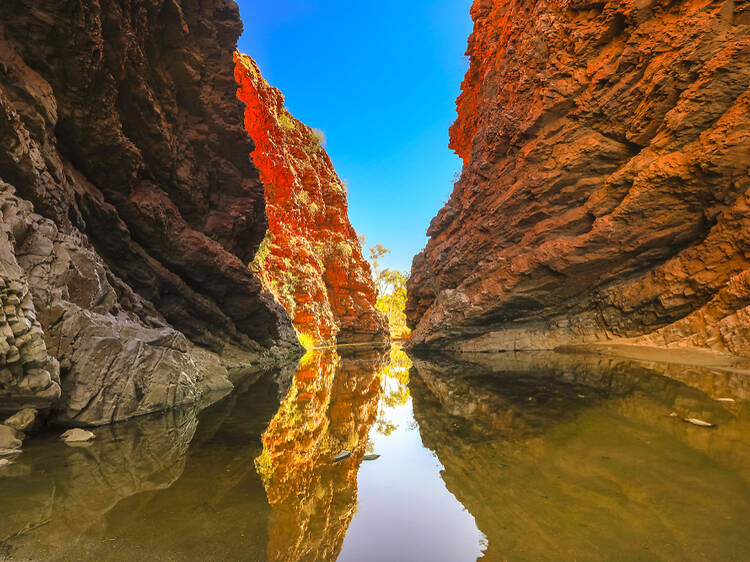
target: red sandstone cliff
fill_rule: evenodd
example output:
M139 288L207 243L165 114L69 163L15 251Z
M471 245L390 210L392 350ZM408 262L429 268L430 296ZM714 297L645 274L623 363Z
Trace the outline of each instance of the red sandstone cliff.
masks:
M297 349L296 337L286 314L248 267L266 232L265 203L259 173L248 157L253 146L242 126L243 105L236 99L232 57L242 26L236 4L230 0L18 0L0 3L0 305L0 414L27 406L53 410L59 422L94 425L200 400L208 390L231 389L226 366L250 367L276 346Z
M451 131L451 146L464 160L463 174L450 199L430 225L427 249L415 258L409 286L408 314L416 345L479 349L544 349L566 344L615 340L661 346L692 346L750 355L750 4L746 1L689 1L476 0L471 11L476 24L467 49L471 62L458 103L458 119Z
M246 104L244 125L257 146L252 156L264 183L269 230L253 266L264 282L290 314L297 330L320 343L373 341L384 341L387 337L387 325L375 308L377 297L369 265L363 258L357 235L349 222L345 185L338 177L322 144L321 134L298 121L285 109L283 93L268 84L251 58L237 53L235 76L239 86L238 95Z

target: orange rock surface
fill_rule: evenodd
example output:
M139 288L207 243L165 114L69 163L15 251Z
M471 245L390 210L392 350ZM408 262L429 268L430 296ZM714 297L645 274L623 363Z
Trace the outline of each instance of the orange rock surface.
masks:
M245 127L257 146L252 156L264 182L269 225L268 234L253 264L265 285L288 311L297 330L319 343L346 343L387 339L387 325L375 308L377 297L369 265L363 257L356 233L349 222L345 184L338 177L324 148L322 134L296 120L284 107L284 96L263 78L256 63L248 56L235 53L235 76L239 86L238 97L245 102Z
M617 341L664 347L696 347L750 355L750 9L749 2L665 0L553 0L531 3L520 0L476 0L471 10L475 25L467 50L471 61L457 105L458 119L451 130L451 146L464 160L463 172L448 203L430 223L428 247L414 259L407 310L414 345L475 350L550 349L560 345Z

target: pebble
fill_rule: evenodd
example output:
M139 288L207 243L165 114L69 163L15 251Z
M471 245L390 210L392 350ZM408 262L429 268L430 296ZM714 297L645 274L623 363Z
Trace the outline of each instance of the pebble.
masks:
M77 428L73 428L68 430L61 435L60 438L67 443L78 443L87 442L93 440L95 437L94 433L89 431Z

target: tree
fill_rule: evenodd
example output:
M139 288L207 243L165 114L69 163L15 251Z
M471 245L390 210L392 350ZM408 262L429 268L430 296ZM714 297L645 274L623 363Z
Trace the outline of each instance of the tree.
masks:
M379 289L379 294L377 304L377 308L386 315L388 320L392 337L398 339L409 336L410 331L407 327L405 309L407 298L407 292L406 285L409 275L397 270L386 269L380 272L378 281Z
M391 252L381 244L369 247L369 259L372 269L373 277L378 294L377 307L387 317L392 337L398 339L409 336L410 332L406 324L405 308L407 297L406 283L408 278L408 274L387 268L381 269L380 260ZM359 235L359 241L363 246L366 241L364 235Z
M376 283L380 283L380 274L382 273L380 270L380 259L386 255L390 253L390 250L384 247L380 244L378 244L369 248L370 256L368 260L372 266L374 276Z

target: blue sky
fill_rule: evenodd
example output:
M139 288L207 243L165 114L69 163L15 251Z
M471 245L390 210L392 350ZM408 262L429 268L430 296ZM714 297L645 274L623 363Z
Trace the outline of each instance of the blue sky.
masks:
M470 0L382 0L374 3L355 0L238 0L245 29L239 43L240 50L255 58L267 80L285 94L287 108L301 121L326 133L328 151L339 175L348 182L350 219L356 231L366 234L368 245L381 243L393 252L382 263L386 266L409 271L412 257L424 247L426 227L452 191L454 174L460 170L461 162L448 147L448 128L455 119L455 102L467 65L464 54L471 27Z

